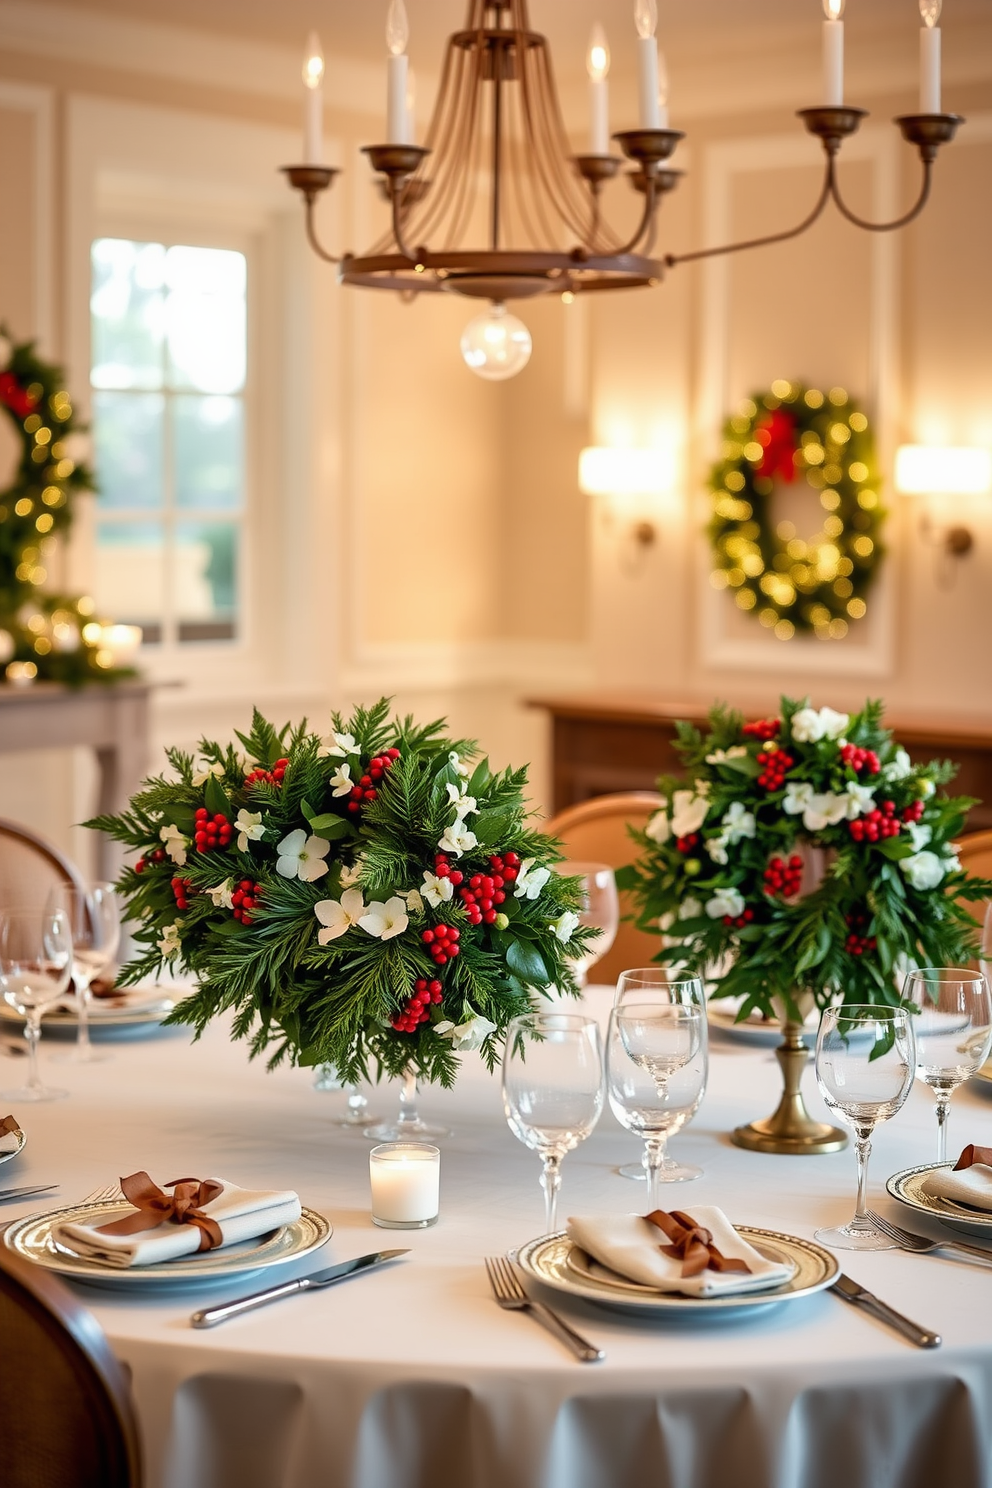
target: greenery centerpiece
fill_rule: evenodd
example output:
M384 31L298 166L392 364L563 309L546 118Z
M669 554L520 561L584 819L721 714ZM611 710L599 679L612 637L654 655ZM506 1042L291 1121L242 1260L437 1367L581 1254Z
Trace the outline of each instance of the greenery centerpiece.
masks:
M853 715L783 697L779 717L750 722L723 705L712 709L707 732L680 722L676 744L688 779L666 776L658 783L666 803L635 836L642 850L637 861L617 876L636 903L639 927L662 936L657 959L706 977L712 998L738 999L737 1018L786 1016L788 1045L804 1060L799 1032L804 1003L901 1003L901 979L913 965L957 965L976 954L975 922L963 901L981 901L992 895L992 884L964 875L953 847L973 800L947 796L941 789L955 774L950 763L915 764L882 724L883 705L873 701ZM826 1136L819 1147L800 1146L765 1150L831 1150Z
M252 1055L271 1049L270 1066L286 1058L303 1065L332 1063L347 1084L384 1073L452 1084L461 1050L479 1049L491 1070L508 1022L548 988L578 993L568 962L592 933L579 926L579 883L553 871L562 858L555 841L527 824L526 770L493 771L474 742L447 739L442 721L418 727L410 718L391 720L386 699L345 719L336 714L326 738L301 725L277 730L256 711L250 732L237 736L244 750L203 739L198 760L176 748L166 751L172 774L149 780L123 813L89 822L140 854L119 880L141 949L121 975L130 984L168 964L191 973L198 985L175 1009L169 1021L192 1024L199 1035L214 1016L230 1011L234 1036L250 1039Z

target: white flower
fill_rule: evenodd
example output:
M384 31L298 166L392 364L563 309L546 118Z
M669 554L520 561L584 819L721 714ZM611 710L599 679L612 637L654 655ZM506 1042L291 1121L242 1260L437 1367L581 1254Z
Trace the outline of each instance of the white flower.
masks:
M224 766L220 763L213 763L207 766L205 770L193 776L192 783L195 787L202 787L210 777L222 777L224 773Z
M935 793L936 787L933 781L928 778L921 778L918 783L917 789L921 798L925 799L930 797Z
M426 870L423 874L423 883L421 887L421 893L423 897L432 907L436 908L443 902L448 902L453 898L454 886L449 878L439 876Z
M932 838L932 827L921 823L911 822L905 824L904 828L910 838L915 853L918 853L929 844Z
M726 840L722 834L707 841L706 848L711 860L721 866L727 865L729 858L727 850Z
M162 956L167 958L172 956L181 949L179 933L182 920L178 920L171 924L163 927L162 936L157 943Z
M424 901L420 892L415 888L406 892L404 896L408 911L412 913L422 913L424 909Z
M698 791L698 789L678 790L673 793L671 824L672 830L677 837L685 837L699 830L703 823L709 807L707 796Z
M893 759L882 770L883 778L888 781L898 781L908 778L913 772L912 762L906 750L900 747L896 751Z
M819 794L813 793L807 800L803 813L803 823L808 831L815 832L836 824L845 819L848 815L849 799L846 792L840 795L830 792Z
M450 1039L454 1049L458 1051L471 1051L479 1049L487 1036L496 1030L496 1025L481 1015L474 1014L458 1027L449 1021L439 1022L434 1027L435 1033Z
M952 850L943 859L944 866L946 875L961 870L961 865L959 856L957 852Z
M724 866L728 860L727 848L735 844L744 837L754 838L756 829L756 821L754 815L740 802L735 801L729 807L722 820L720 834L706 842L707 852L713 861Z
M276 870L282 877L299 879L306 882L312 882L327 872L329 865L323 861L330 849L330 842L318 836L309 835L302 829L294 829L278 844Z
M900 867L914 889L925 891L936 887L942 880L945 875L946 865L936 853L929 851L922 851L900 861Z
M160 838L165 845L167 853L174 863L180 866L184 866L187 859L187 852L188 840L175 824L167 824L160 829Z
M342 889L350 888L357 884L364 867L364 858L360 853L352 866L348 867L342 865L339 872L339 881Z
M235 828L238 833L237 846L241 852L246 852L250 841L256 841L261 839L265 829L262 822L262 813L250 813L244 809L240 809L234 824Z
M651 817L645 829L646 836L661 846L670 839L671 829L666 809L659 809Z
M536 860L532 858L526 858L520 865L514 891L515 897L536 900L551 875L550 870L544 867L534 867Z
M447 829L438 843L439 850L444 853L459 856L477 845L477 839L474 833L467 829L461 818L457 818Z
M690 896L684 899L680 905L678 911L678 919L687 919L699 917L703 912L703 906L700 901Z
M791 723L792 738L801 743L814 743L824 738L837 740L845 733L850 721L850 715L825 707L818 710L808 707L799 710L794 714Z
M850 722L850 715L845 712L840 712L828 707L824 707L819 710L824 736L833 740L839 740L847 729Z
M358 922L362 929L371 936L385 940L393 938L403 933L407 929L409 922L404 899L394 895L386 902L374 901L368 905L365 913Z
M806 805L813 793L813 787L809 782L801 781L791 781L786 784L786 789L782 804L784 812L788 814L798 815L804 812Z
M718 890L706 903L705 911L708 916L714 919L727 917L736 918L742 914L745 907L745 900L738 890L732 886Z
M314 913L323 927L318 933L318 943L324 945L346 933L351 926L358 923L366 910L361 891L357 889L350 889L342 893L340 901L326 900L317 902L314 907Z
M456 817L461 820L478 810L476 799L462 793L454 783L448 781L446 788L450 802L456 807Z
M343 757L357 752L357 743L352 734L334 732L321 740L321 745L317 752L317 757Z
M233 908L232 887L232 882L229 877L222 883L205 891L212 901L215 908L221 908L229 910Z
M706 756L706 763L713 765L718 765L734 759L747 756L748 752L747 747L742 745L735 745L726 750L722 749L717 749L710 754Z
M336 772L330 777L329 784L332 788L333 797L342 797L349 794L356 782L352 780L350 772L350 764L346 762L337 768Z
M847 808L846 815L848 820L854 820L874 808L874 787L853 782L846 787Z
M470 769L461 761L457 751L450 751L448 756L449 762L452 767L462 778L467 780L470 775Z
M563 943L568 943L572 934L581 921L579 915L573 911L567 910L556 920L551 923L550 927L558 940Z

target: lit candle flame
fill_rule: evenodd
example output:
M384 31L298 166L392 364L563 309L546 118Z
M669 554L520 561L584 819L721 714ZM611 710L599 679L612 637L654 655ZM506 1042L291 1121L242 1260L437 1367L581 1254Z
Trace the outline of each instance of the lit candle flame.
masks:
M640 38L649 39L656 34L658 18L657 0L635 0L634 15L636 29Z
M919 0L919 7L922 18L927 28L934 28L940 18L942 7L942 0Z
M406 53L409 37L409 24L404 0L390 0L386 23L386 41L389 54L397 57Z
M823 8L825 16L829 20L838 20L843 16L845 5L845 0L823 0Z
M303 81L306 87L312 90L320 87L323 79L325 67L324 58L319 38L316 32L309 33L302 71Z
M605 78L609 72L610 60L610 52L605 33L601 25L597 23L592 30L587 58L587 70L590 78L595 81L599 81Z

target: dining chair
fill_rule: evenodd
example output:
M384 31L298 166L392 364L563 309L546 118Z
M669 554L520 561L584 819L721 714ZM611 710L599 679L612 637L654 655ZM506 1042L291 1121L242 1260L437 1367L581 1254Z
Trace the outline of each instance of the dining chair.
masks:
M24 825L0 818L0 906L15 907L44 906L49 891L55 887L84 889L84 884L77 868L57 847Z
M992 830L987 829L963 835L955 845L961 865L967 875L988 879L992 878ZM986 903L979 901L960 900L961 906L982 925L986 911Z
M638 791L612 794L596 797L565 809L546 822L545 831L563 842L566 857L573 861L600 862L617 869L633 861L639 849L628 833L628 827L643 828L654 813L664 805L664 798L655 792ZM642 931L624 917L633 914L634 907L627 893L620 892L621 922L612 949L591 968L590 980L602 983L615 982L622 970L650 964L662 945L661 937Z
M138 1428L128 1380L96 1319L57 1277L0 1248L0 1336L3 1358L0 1397L0 1483L5 1488L140 1488L142 1480Z

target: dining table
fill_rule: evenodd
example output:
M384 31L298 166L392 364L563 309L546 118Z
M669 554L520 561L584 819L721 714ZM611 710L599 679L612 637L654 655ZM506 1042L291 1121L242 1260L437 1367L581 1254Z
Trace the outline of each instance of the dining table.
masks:
M539 1158L512 1135L503 1112L499 1072L489 1073L477 1052L464 1055L454 1088L421 1090L421 1114L451 1130L441 1139L440 1216L434 1227L400 1232L375 1228L370 1215L369 1139L341 1125L346 1095L314 1088L314 1071L252 1060L221 1018L196 1041L187 1027L150 1027L99 1036L100 1063L53 1063L72 1047L63 1037L42 1040L43 1071L69 1090L69 1098L16 1110L28 1141L18 1159L0 1169L0 1188L16 1182L58 1183L57 1195L3 1205L3 1221L77 1200L141 1168L161 1184L185 1175L218 1176L252 1188L293 1189L334 1226L326 1246L269 1276L149 1290L68 1282L98 1320L132 1380L149 1488L941 1488L992 1488L992 1266L896 1250L836 1253L846 1273L943 1339L940 1348L922 1351L828 1290L755 1310L646 1316L529 1285L606 1353L601 1363L580 1363L531 1318L495 1305L483 1258L515 1251L544 1229ZM673 1154L703 1169L697 1180L662 1187L664 1209L717 1204L734 1222L805 1237L850 1218L856 1197L854 1152L784 1157L743 1151L728 1136L740 1122L770 1113L782 1087L768 1040L714 1029L707 1092L696 1117L672 1142ZM616 1171L639 1156L640 1143L617 1123L607 1106L593 1134L563 1160L559 1217L644 1212L645 1188ZM884 1192L887 1175L936 1158L936 1129L930 1093L918 1084L897 1116L875 1130L869 1177L871 1206L923 1233L950 1236L937 1221L902 1208ZM403 1258L323 1291L300 1294L203 1331L190 1326L193 1310L350 1257L396 1245L410 1248ZM992 1142L992 1086L974 1080L953 1096L950 1147ZM394 1115L399 1088L386 1083L367 1090L374 1115ZM0 1086L19 1083L9 1031L0 1047ZM583 1005L605 1022L612 989L591 987ZM810 1064L803 1087L812 1114L827 1118Z

